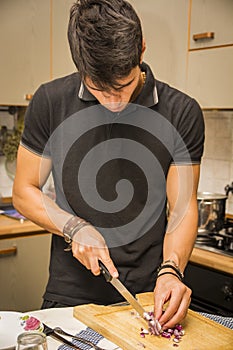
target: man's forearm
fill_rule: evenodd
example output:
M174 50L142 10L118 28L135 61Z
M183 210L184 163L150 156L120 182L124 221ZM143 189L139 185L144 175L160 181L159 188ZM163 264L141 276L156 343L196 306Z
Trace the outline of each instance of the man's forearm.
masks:
M169 215L167 229L164 240L164 249L163 247L164 260L174 260L182 272L183 272L191 254L197 233L198 220L197 193L198 184L200 169L200 165L196 164L197 165L191 165L171 166L167 178L167 194L169 209Z
M50 232L62 235L63 228L65 224L73 215L61 209L53 200L43 193L37 188L32 186L28 186L24 191L14 189L13 194L13 203L15 208L26 217L33 222L42 227Z
M198 215L197 202L195 196L191 200L188 208L184 217L175 225L174 224L175 230L170 230L166 233L164 241L164 248L163 250L164 260L173 260L179 267L182 272L183 272L191 254L195 241L197 233L198 219ZM169 224L168 227L169 230Z

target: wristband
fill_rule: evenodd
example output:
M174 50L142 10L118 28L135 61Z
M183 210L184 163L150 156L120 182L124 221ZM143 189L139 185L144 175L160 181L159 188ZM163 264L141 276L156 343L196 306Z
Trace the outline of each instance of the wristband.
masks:
M162 262L161 266L166 265L164 264L169 264L169 263L173 264L173 265L179 272L182 278L184 278L184 276L179 267L174 260L168 259L169 260L164 260L166 261Z
M163 269L169 268L173 269L180 278L182 280L184 277L183 273L181 272L179 268L177 268L174 266L170 264L162 264L158 269L157 271L158 273Z
M77 231L78 230L87 225L91 225L84 220L76 216L73 216L67 221L63 228L63 234L65 242L69 244L71 243L74 235Z
M175 273L168 271L167 272L163 272L157 275L157 278L161 277L163 275L170 274L176 277L181 281L181 278Z
M63 228L63 235L67 235L70 236L71 234L71 233L75 227L79 224L84 221L84 220L76 216L74 216L70 218L65 224Z
M163 261L161 265L168 264L166 263L170 264L169 263L173 264L174 268L175 267L180 271L179 267L174 260L173 260L167 259L169 260L165 260L164 263Z
M86 226L90 226L92 225L88 222L86 221L82 221L84 222L79 223L72 231L70 234L70 237L71 241L72 241L75 234L84 227Z

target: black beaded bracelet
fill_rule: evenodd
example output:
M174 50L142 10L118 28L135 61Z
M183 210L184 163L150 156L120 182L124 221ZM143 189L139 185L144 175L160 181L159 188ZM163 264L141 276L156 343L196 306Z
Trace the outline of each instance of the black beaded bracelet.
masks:
M163 261L161 265L170 264L170 263L174 265L173 266L177 268L177 270L179 270L182 276L183 279L184 277L184 276L179 267L174 260L168 259L169 260L165 260L164 263Z
M161 266L168 264L170 265L171 264L178 270L181 275L182 278L184 278L184 276L176 262L173 260L169 259L164 261L161 263Z
M158 268L157 272L159 273L162 269L169 268L173 269L180 278L181 281L184 277L183 273L177 268L174 266L170 264L163 264Z
M170 274L176 277L181 281L180 275L179 277L176 273L175 273L168 271L167 272L163 272L157 275L157 278L161 277L163 275Z

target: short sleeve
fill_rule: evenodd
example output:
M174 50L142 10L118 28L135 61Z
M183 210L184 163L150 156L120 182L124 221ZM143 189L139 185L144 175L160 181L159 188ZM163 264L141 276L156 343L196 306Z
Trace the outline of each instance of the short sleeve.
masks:
M22 135L21 144L25 147L31 151L40 155L42 155L44 151L47 142L50 136L50 113L49 102L43 85L41 85L35 93L26 111L25 117L25 121L24 130Z
M177 132L175 139L175 147L173 157L173 163L200 164L203 153L204 147L204 120L202 111L199 105L195 100L190 98L184 109L182 111L181 115L177 118L175 127Z

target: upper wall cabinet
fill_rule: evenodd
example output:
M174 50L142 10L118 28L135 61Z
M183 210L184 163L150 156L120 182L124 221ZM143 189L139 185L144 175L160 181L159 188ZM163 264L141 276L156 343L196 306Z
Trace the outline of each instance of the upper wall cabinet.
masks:
M208 50L201 50L190 52L189 59L187 93L197 99L203 109L233 109L233 46L231 47L225 47Z
M0 90L0 104L5 105L27 105L27 101L41 83L50 79L50 2L47 0L0 0L0 45L1 49L0 62L0 75L1 79Z
M187 35L188 29L188 16L189 2L186 0L148 0L144 1L140 0L129 0L136 10L142 22L143 32L146 44L146 49L144 59L151 67L156 78L165 82L182 90L184 90L185 86L186 70L185 70L188 45L188 39Z
M70 9L74 1L72 0L57 0L52 2L52 40L51 44L52 62L52 79L57 78L71 73L77 70L72 60L68 42L67 32L68 28L69 15Z
M233 19L233 0L190 0L191 7L190 26L190 46L188 56L188 60L186 89L187 93L197 99L203 109L233 109Z
M221 45L226 45L233 44L233 0L193 0L192 3L191 24L190 31L190 49L204 48L211 47L215 47Z

